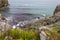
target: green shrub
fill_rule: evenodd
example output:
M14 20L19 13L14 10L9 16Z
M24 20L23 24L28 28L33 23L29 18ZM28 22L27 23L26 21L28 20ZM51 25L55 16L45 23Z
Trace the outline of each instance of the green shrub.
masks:
M21 35L22 38L27 40L28 39L29 40L34 38L35 34L33 31L23 31L22 30Z
M8 30L8 36L10 36L14 39L19 39L20 37L20 30L18 29L10 29L12 30Z
M11 29L6 32L8 36L12 37L13 39L14 40L40 40L40 38L39 33L32 30L23 30L15 29Z
M21 37L26 40L34 40L32 39L36 40L40 40L40 37L38 33L34 31L30 30L31 31L23 30L21 33Z

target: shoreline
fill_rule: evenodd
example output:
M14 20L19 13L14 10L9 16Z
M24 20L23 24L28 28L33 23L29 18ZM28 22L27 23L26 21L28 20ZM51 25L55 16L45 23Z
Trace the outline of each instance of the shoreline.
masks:
M57 22L60 21L60 14L59 16L60 12L55 13L55 11L54 12L53 16L44 18L39 19L41 18L37 18L30 20L22 21L18 23L17 24L12 26L12 28L16 27L15 28L17 27L22 28L20 27L24 28L29 27L33 27L31 26L36 27L37 26L39 28L38 26L44 26L52 24ZM54 10L56 10L58 6L57 5L56 9ZM6 18L5 18L7 22L8 22ZM60 6L59 5L59 7L60 7ZM10 24L9 23L9 25L10 25Z
M40 26L46 26L46 25L54 24L55 23L60 21L60 15L59 14L60 14L60 11L59 12L53 13L53 16L50 17L43 18L38 20L40 20L32 24L28 24L23 26L24 29L26 27L27 28L28 27L29 28L29 27L32 27L32 28L37 26L39 28ZM60 10L59 8L60 8L60 6L58 5L57 5L55 10L57 9L57 10ZM57 7L59 7L58 9ZM55 11L54 11L55 12ZM21 27L21 26L20 27Z
M17 25L14 25L12 26L8 23L7 19L0 14L0 30L1 32L6 32L7 33L9 30L12 30L12 33L14 33L15 34L15 29L18 29L18 32L16 31L18 33L22 31L23 31L23 30L26 31L26 30L29 31L28 33L31 32L29 30L32 30L39 33L39 37L41 38L39 40L41 39L41 40L45 40L48 39L48 40L52 39L52 40L54 39L55 40L55 37L57 34L55 35L56 32L55 32L56 30L55 31L53 30L55 26L53 24L57 22L60 22L60 11L55 13L55 12L53 16L40 19L40 18L36 18L28 21L22 21L22 22L20 22ZM9 35L6 35L5 38L8 39ZM57 32L59 32L60 33L60 29ZM58 39L58 35L56 39ZM60 28L59 26L57 29ZM10 37L11 40L12 36ZM60 8L60 5L59 8ZM52 24L52 27L51 24ZM53 33L53 34L50 34ZM49 27L51 27L49 28ZM20 31L20 30L22 30ZM23 33L25 33L23 32ZM51 37L52 36L52 38ZM57 9L57 8L56 9ZM60 9L59 9L60 10ZM59 24L60 25L60 24ZM48 25L48 26L47 26ZM14 31L13 30L14 30ZM36 36L36 35L35 35ZM52 35L53 35L53 36ZM7 38L6 37L7 37Z

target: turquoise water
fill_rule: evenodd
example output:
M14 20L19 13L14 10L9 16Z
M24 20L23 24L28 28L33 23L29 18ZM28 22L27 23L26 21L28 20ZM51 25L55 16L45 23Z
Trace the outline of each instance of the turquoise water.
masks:
M42 14L46 14L46 16L51 16L52 15L57 4L59 4L60 1L58 0L11 0L13 1L9 0L10 8L12 8L13 10L10 11L13 13L27 13L36 14L37 17L37 15L41 17ZM15 8L15 11L14 9ZM17 10L17 11L16 12L16 10Z
M10 3L9 8L8 10L4 10L3 12L8 13L7 15L13 14L11 15L16 14L27 13L32 14L36 16L40 16L41 18L42 14L45 14L47 16L51 16L52 15L57 4L59 4L60 0L9 0L9 5Z
M13 20L18 19L18 21L22 20L20 21L24 20L31 19L34 17L45 17L52 16L55 9L58 4L60 4L60 0L9 0L9 4L8 8L3 9L5 10L0 11L4 16L11 20L15 19Z

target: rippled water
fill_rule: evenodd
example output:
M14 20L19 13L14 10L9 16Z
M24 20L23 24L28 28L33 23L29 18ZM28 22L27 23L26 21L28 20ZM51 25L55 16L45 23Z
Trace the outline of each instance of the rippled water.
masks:
M60 4L60 0L9 0L9 5L8 8L6 8L0 11L5 17L7 17L8 19L10 19L10 22L11 20L18 20L18 21L22 21L22 20L28 20L28 19L31 19L35 17L48 17L48 16L52 16L53 15L54 10L57 4ZM15 21L14 22L15 22ZM17 21L16 21L17 22Z

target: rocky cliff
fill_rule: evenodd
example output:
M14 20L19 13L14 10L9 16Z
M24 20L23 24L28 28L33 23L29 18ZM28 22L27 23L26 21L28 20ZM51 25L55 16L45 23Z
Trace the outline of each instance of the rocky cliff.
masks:
M8 0L0 0L0 8L5 7L9 6L8 5Z
M59 12L60 12L60 5L57 5L54 12L54 15Z

